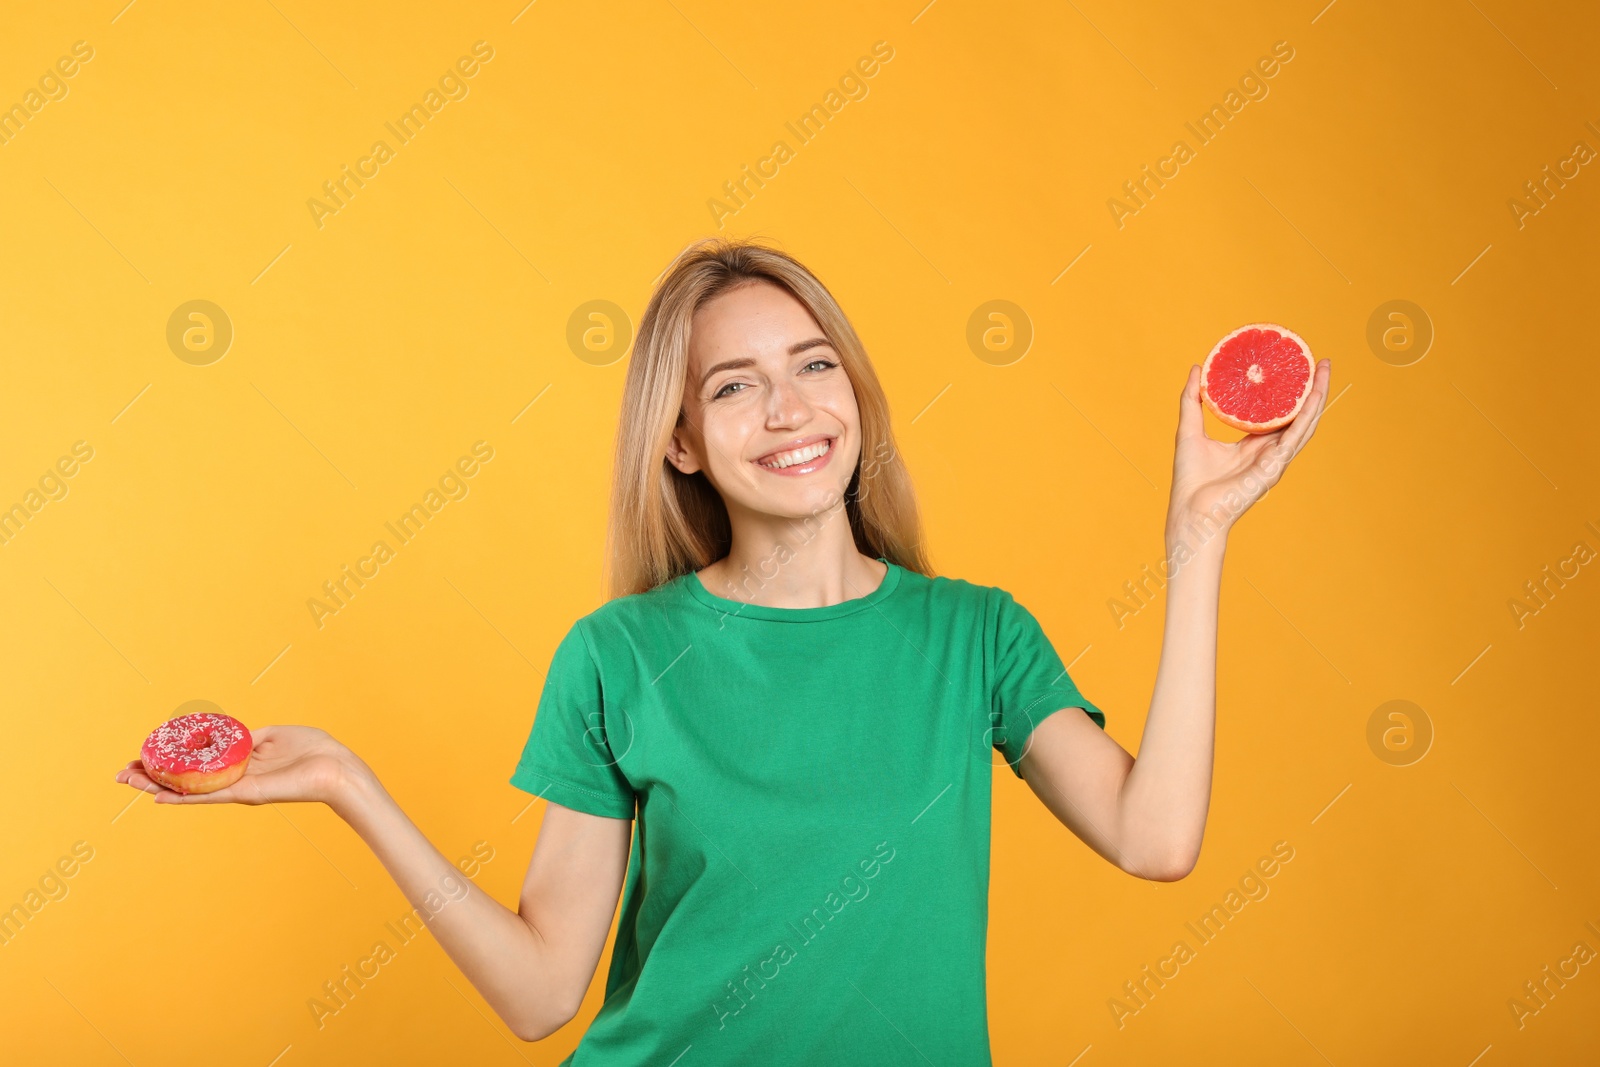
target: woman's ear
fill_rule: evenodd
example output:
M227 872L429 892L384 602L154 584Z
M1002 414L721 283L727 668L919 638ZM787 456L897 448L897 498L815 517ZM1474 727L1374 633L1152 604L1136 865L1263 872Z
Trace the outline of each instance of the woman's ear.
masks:
M685 423L680 420L667 444L666 457L669 462L682 473L686 475L692 474L700 470L700 465L696 457L684 440L686 427Z

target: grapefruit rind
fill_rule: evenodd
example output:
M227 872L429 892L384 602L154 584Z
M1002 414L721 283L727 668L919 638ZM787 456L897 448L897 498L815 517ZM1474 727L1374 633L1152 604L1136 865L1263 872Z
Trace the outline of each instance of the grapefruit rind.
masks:
M1261 322L1244 325L1232 331L1218 341L1206 358L1201 368L1200 397L1206 408L1224 424L1250 434L1268 433L1285 426L1297 416L1309 395L1315 376L1315 360L1306 341L1291 329L1275 323ZM1236 417L1220 409L1206 390L1206 381L1215 356L1234 338L1250 330L1272 331L1293 340L1307 359L1308 373L1305 384L1290 410L1286 414L1264 422L1254 422Z

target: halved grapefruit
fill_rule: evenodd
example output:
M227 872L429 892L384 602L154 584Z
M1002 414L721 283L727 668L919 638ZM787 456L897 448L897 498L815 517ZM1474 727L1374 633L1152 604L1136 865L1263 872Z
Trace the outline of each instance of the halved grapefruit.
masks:
M1251 434L1267 433L1288 424L1298 414L1312 387L1316 363L1305 340L1284 326L1270 323L1253 323L1241 327L1224 336L1207 356L1202 367L1200 397L1208 409L1225 424Z

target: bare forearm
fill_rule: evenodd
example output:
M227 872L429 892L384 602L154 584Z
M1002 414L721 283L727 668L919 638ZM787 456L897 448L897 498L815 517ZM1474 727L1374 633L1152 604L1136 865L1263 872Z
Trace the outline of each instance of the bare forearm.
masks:
M1210 799L1214 752L1216 659L1219 595L1227 532L1218 532L1199 547L1191 534L1188 553L1177 547L1183 535L1168 533L1168 550L1177 571L1169 579L1162 649L1151 704L1136 760L1127 775L1119 795L1119 836L1129 863L1141 871L1179 877L1191 869L1198 857Z
M355 760L347 776L347 785L330 805L370 846L445 951L513 1031L530 1041L554 1031L571 1017L565 997L552 981L558 969L549 965L547 949L534 928L515 913L472 884L419 830L364 763Z

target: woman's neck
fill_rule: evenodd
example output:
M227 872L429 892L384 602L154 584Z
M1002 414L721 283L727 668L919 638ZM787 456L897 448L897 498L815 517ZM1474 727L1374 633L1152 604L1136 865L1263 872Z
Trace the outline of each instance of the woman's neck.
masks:
M885 564L858 551L843 505L823 515L805 520L735 521L730 553L697 573L702 583L712 593L748 604L784 608L803 608L829 606L868 595L878 587L888 571Z

